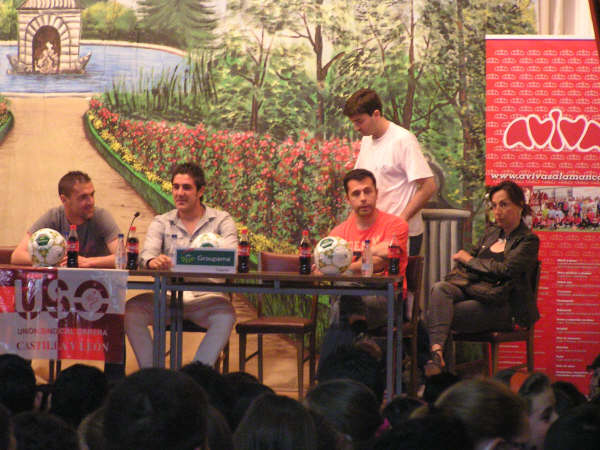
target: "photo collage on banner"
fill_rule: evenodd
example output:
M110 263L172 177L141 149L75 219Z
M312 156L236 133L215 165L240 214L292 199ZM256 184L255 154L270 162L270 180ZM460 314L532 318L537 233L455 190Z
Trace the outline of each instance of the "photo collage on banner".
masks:
M486 44L486 184L492 185L509 178L524 187L532 210L531 225L540 239L539 259L543 262L537 302L541 317L535 326L535 368L548 374L557 380L572 381L584 393L588 392L588 373L586 368L600 352L600 64L595 41L591 39L518 36L488 36ZM501 368L524 360L525 345L503 344L501 356Z

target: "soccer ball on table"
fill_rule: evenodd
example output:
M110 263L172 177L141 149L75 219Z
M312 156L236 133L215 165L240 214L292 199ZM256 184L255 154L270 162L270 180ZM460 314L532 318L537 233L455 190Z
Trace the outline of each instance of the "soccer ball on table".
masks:
M64 237L58 231L48 228L43 228L33 233L30 238L28 244L28 251L32 261L33 266L38 266L47 267L54 266L62 260L66 251L66 245Z
M317 269L324 274L340 274L345 272L351 264L353 253L348 243L344 239L337 237L329 236L320 240L314 250L314 259Z
M210 232L206 232L199 235L192 241L191 246L193 248L222 248L222 240L221 236L215 233Z

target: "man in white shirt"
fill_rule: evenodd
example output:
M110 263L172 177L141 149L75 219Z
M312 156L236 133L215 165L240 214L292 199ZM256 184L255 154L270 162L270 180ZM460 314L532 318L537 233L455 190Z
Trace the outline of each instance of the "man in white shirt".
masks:
M376 92L369 89L361 89L353 94L347 101L343 113L353 122L356 131L363 135L360 152L354 168L363 168L372 172L375 176L379 192L377 203L377 208L383 211L398 216L409 223L409 255L416 255L420 253L424 228L421 211L437 188L432 171L423 155L417 138L409 131L386 119L382 114L382 103Z

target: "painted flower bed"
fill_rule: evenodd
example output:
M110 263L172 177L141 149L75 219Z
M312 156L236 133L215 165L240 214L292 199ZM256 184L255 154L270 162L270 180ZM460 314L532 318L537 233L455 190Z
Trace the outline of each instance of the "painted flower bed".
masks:
M289 139L280 143L266 135L260 136L250 132L210 131L200 124L193 128L184 125L150 121L145 122L130 120L110 111L98 99L92 99L87 116L100 136L123 161L150 181L159 185L167 193L171 192L170 173L174 165L183 161L195 161L204 168L208 182L205 196L208 203L231 213L239 223L246 224L252 232L274 242L272 250L294 252L302 229L309 229L313 240L326 236L328 232L346 214L342 178L353 165L359 146L344 140L319 141L304 134L296 141Z

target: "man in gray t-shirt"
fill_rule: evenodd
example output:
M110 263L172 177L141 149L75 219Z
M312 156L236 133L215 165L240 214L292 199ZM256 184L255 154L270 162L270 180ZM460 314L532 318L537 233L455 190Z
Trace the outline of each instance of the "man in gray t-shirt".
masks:
M11 255L11 264L31 265L31 259L27 249L28 244L31 234L42 228L51 228L59 232L64 236L68 235L71 224L76 225L79 239L79 253L78 266L84 268L114 268L114 259L119 231L118 226L108 211L100 208L95 208L94 187L89 176L83 172L73 171L63 176L59 182L58 190L62 205L51 209L39 218L28 230L26 234ZM66 265L66 256L60 265Z

